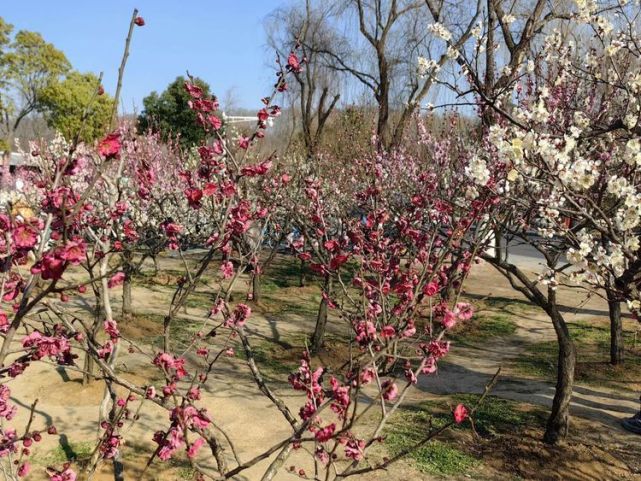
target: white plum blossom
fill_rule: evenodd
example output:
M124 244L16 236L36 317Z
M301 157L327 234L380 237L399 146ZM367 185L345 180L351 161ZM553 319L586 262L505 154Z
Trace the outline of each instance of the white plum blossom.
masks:
M591 21L593 13L597 10L596 2L593 0L574 0L578 10L579 19L585 22Z
M580 111L576 111L573 116L573 120L575 125L580 129L582 130L588 127L589 125L589 119L584 113Z
M427 29L435 36L447 42L451 41L452 35L443 24L438 22L428 26Z
M514 15L508 14L507 14L502 19L505 24L509 25L515 22L516 21L516 17Z
M639 117L638 113L630 112L625 116L623 121L625 126L630 129L633 129L636 125Z
M477 156L473 156L465 170L467 176L471 178L477 185L482 186L486 186L490 178L490 172L488 168L485 160Z
M531 74L532 73L534 72L535 68L535 63L531 59L527 61L526 68L527 73Z
M628 164L633 165L641 166L641 141L637 138L633 138L626 143L625 154L625 159Z
M546 107L545 102L543 98L542 98L536 103L535 107L531 113L533 120L538 123L542 123L547 122L549 117L549 113Z
M634 77L632 77L628 83L629 88L633 91L632 92L637 94L641 92L641 73L637 73Z
M598 16L596 19L596 25L597 27L600 31L602 35L608 35L612 32L613 28L609 21L603 16Z
M477 39L480 39L482 34L482 26L480 21L471 31L471 36Z
M456 59L459 55L459 51L454 47L450 45L447 50L446 54L447 58L452 59Z
M433 74L439 72L440 68L437 62L432 59L428 59L424 57L419 56L417 60L417 72L420 77L425 77L429 74Z

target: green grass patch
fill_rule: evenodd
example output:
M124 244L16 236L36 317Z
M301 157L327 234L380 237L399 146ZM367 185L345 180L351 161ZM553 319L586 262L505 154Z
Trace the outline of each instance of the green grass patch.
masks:
M270 288L277 288L300 287L301 269L306 280L305 286L317 285L323 278L309 268L309 262L302 265L299 259L293 256L279 256L267 269L266 278L270 278L271 284ZM341 275L346 279L350 279L354 277L358 267L358 262L351 260L341 267Z
M43 464L59 466L67 462L75 462L82 466L89 461L95 447L95 442L84 442L62 443L61 439L61 444L40 458ZM38 457L33 458L37 459Z
M479 462L476 458L444 442L436 440L431 442L415 451L409 456L413 465L421 472L437 475L457 475L469 473ZM412 436L411 433L403 432L390 434L386 440L386 444L392 455L410 447L415 443L420 440L418 436Z
M492 313L480 314L467 321L459 323L450 334L448 338L454 341L460 345L474 345L479 342L483 342L495 337L506 337L512 335L516 332L517 326L508 315Z
M256 363L260 369L268 374L275 375L280 378L284 375L288 375L297 368L299 364L292 356L285 357L287 351L295 349L291 348L287 349L280 345L269 342L262 342L252 347Z
M386 431L386 445L390 455L396 454L422 440L430 429L437 429L451 421L452 415L449 405L462 403L471 408L477 401L480 395L466 394L459 394L436 400L426 401L418 405L401 408L392 419ZM481 461L465 451L466 444L461 437L466 432L471 433L471 422L467 421L459 425L453 425L451 434L432 441L411 454L410 459L417 469L428 474L443 475L471 475ZM487 396L474 415L474 426L478 434L485 437L495 437L505 433L514 434L527 427L535 425L542 426L547 418L544 409L492 396Z
M177 286L180 280L186 278L186 274L184 270L167 269L163 269L155 273L140 272L135 274L132 278L132 284L136 286L142 287L159 292L166 288L175 289ZM205 286L209 283L210 278L204 275L197 280L196 285Z
M588 383L604 383L610 386L617 386L617 383L634 383L641 379L641 352L638 348L630 349L634 333L630 331L624 331L624 345L626 349L624 366L613 366L609 364L610 331L607 326L581 321L568 323L569 332L577 347L577 366L575 376L576 381ZM547 341L529 345L521 356L515 360L513 366L520 374L552 380L555 378L558 353L558 345L556 341Z
M203 327L203 322L198 322L179 318L175 318L170 325L170 334L172 345L172 349L177 350L185 349L192 343L195 333Z
M569 330L572 338L578 344L597 344L601 348L609 348L610 336L610 332L609 327L601 326L583 321L578 321L576 322L568 323Z
M291 373L299 368L302 355L309 343L306 334L289 335L278 341L252 341L252 349L256 363L262 373L276 381L284 381ZM325 339L325 346L321 353L312 356L312 365L317 366L322 364L330 369L340 366L348 359L348 349L346 340L334 335L328 334ZM240 359L246 360L244 349L240 345L237 350Z
M483 299L480 303L479 309L483 308L501 311L518 311L523 312L536 310L539 308L526 300L498 296L496 297L488 297Z
M186 466L181 466L177 471L177 473L178 479L185 480L191 479L195 479L196 475L199 472L187 463L189 462L185 462Z
M474 425L477 432L483 436L499 435L503 433L514 433L515 429L519 429L528 426L537 425L541 426L546 422L547 414L543 408L538 407L530 407L524 408L522 404L517 402L494 396L488 396L475 412L474 419ZM473 406L479 399L479 395L467 394L460 394L455 397L455 402L464 404L467 406ZM455 427L460 429L466 427L467 422ZM448 419L450 415L448 412Z
M301 264L299 260L293 257L270 265L267 271L265 278L269 277L269 284L268 289L284 288L291 287L296 287L300 286L301 268ZM312 278L314 275L305 263L303 271L308 282L313 280Z
M190 294L185 301L184 306L188 308L201 309L209 310L212 306L213 302L211 298L208 294L204 293L195 293Z
M518 357L514 363L514 368L520 373L529 376L551 379L555 375L558 351L557 342L551 341L549 342L536 343L527 347L522 355Z
M433 429L443 425L447 421L443 415L434 415L428 403L423 403L421 408L405 408L400 410L392 419L387 429L385 445L391 457L411 447L422 440L431 427ZM465 474L472 470L479 462L476 458L466 453L457 446L442 440L433 440L409 454L409 461L421 472L439 475L456 475Z
M275 279L268 277L264 277L260 279L260 290L262 295L268 294L272 294L278 291L283 286L278 283Z
M297 296L282 297L271 293L264 293L259 305L265 313L272 315L283 315L292 314L307 317L316 316L321 299L320 294L314 293L305 297Z
M125 325L121 327L126 337L134 339L141 339L154 346L162 346L163 340L163 331L164 315L144 313L136 313L130 321ZM195 333L202 328L204 321L195 321L182 318L178 316L172 320L170 327L170 337L172 344L172 349L185 349L191 342Z

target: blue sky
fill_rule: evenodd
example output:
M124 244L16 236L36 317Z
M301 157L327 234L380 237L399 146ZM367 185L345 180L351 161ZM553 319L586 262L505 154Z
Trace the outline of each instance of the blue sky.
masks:
M162 91L177 75L184 75L186 71L207 81L217 95L221 97L232 87L239 107L253 108L259 106L260 98L269 93L274 78L268 64L273 57L266 48L263 21L268 14L283 2L276 0L121 0L23 0L19 1L3 1L0 15L17 30L24 29L40 32L44 38L63 51L75 69L82 71L103 72L105 89L112 95L115 91L117 74L130 17L135 6L147 24L135 30L124 80L121 103L126 111L141 110L143 97L153 90Z

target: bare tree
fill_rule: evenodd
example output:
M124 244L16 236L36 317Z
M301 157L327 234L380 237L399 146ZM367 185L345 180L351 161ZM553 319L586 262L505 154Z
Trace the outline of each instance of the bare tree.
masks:
M471 83L471 89L479 98L483 107L482 128L486 131L494 125L499 117L504 121L529 131L509 104L514 85L527 70L538 72L545 70L545 63L539 59L537 40L538 35L555 29L557 33L567 36L573 32L562 31L560 22L571 19L572 15L564 10L565 5L541 0L526 2L498 0L487 0L485 15L485 35L479 39L472 59L467 60L461 57ZM511 238L535 248L542 256L549 273L561 275L569 265L561 263L561 254L568 249L568 240L558 237L547 239L533 234L529 217L536 217L536 213L527 211L521 219L515 219L512 209L498 217L495 231L496 247L494 254L483 257L508 279L513 288L547 313L555 330L558 346L556 390L544 437L545 442L553 444L566 437L570 419L569 407L573 389L577 356L577 350L557 300L556 292L553 285L541 287L541 279L533 278L514 262L508 259L508 245ZM614 360L623 353L619 345L622 336L621 332L619 299L615 294L616 289L606 288L612 328L611 356ZM505 61L499 71L497 53L505 53ZM536 205L536 198L526 200L525 205ZM576 54L579 61L582 49L578 49ZM482 57L479 45L485 45ZM574 230L580 229L583 225L577 225ZM459 92L462 96L468 92Z
M269 46L283 59L297 47L304 61L304 69L292 72L295 83L292 93L292 105L300 116L299 122L302 129L302 136L307 158L313 158L321 141L327 121L339 102L340 96L339 83L331 70L326 67L325 52L337 41L337 34L330 25L332 7L322 6L313 8L310 0L306 0L304 6L294 6L287 8L279 8L272 13L267 28Z
M468 2L438 2L431 0L416 1L402 0L352 0L336 13L338 20L349 25L351 16L355 15L358 35L347 38L323 52L329 60L329 65L333 70L346 74L373 94L377 108L376 134L380 148L390 149L399 146L411 117L438 81L438 73L446 63L456 57L458 51L467 41L482 9L480 0L471 11ZM364 43L364 49L359 48L359 43ZM373 52L373 61L367 61Z

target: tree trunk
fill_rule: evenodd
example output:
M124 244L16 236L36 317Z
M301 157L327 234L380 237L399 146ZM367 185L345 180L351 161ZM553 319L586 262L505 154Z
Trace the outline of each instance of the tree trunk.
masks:
M252 300L257 303L260 299L261 292L260 291L260 274L256 272L254 272L252 278Z
M507 261L507 249L506 242L504 238L502 229L497 228L493 230L494 242L494 255L496 259L500 262Z
M488 14L487 23L487 33L485 49L485 75L483 88L486 96L490 99L494 94L496 63L494 46L495 42L494 34L497 22L496 15L492 4L493 0L487 0L487 10ZM483 105L481 120L482 126L487 130L494 122L492 108L488 105Z
M123 253L124 264L123 269L125 275L123 284L122 305L122 311L123 319L131 319L132 313L132 278L134 269L133 262L133 255L131 251L125 250Z
M610 323L610 363L613 365L617 365L624 362L624 352L623 329L621 317L621 309L620 302L613 291L609 288L607 292Z
M311 352L316 355L321 349L323 347L327 324L328 312L328 303L324 295L321 299L319 306L316 324L311 343ZM323 292L329 296L331 291L332 283L330 274L325 277L325 282L323 288Z
M94 320L91 333L93 339L97 333L99 327L101 323L103 308L103 304L100 291L99 289L94 289L95 298L94 313ZM82 385L86 386L93 382L94 378L93 374L94 370L94 360L90 354L86 353L83 367L83 371Z
M82 385L86 386L92 383L94 379L93 375L94 369L94 361L90 353L86 353L85 356L83 368L83 372Z
M385 55L385 45L378 45L377 50L379 77L378 92L376 98L378 105L377 135L378 141L378 148L390 148L388 136L389 108L390 85L387 59Z
M119 451L113 459L113 465L114 481L125 481L124 472L124 467L123 463L121 459L122 455Z
M556 389L551 412L547 422L544 441L549 444L556 444L567 436L570 419L570 414L569 410L573 387L576 362L576 348L569 334L566 323L556 308L555 296L550 296L554 311L549 313L556 331L559 350L558 356Z
M126 276L123 285L123 296L122 313L124 319L130 319L132 314L132 295L131 293L132 289L131 280L130 276Z
M301 259L300 264L300 266L299 287L305 287L306 283L306 265L305 261Z
M154 270L154 271L153 275L155 276L158 274L159 270L157 258L156 254L151 256L153 262Z

